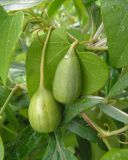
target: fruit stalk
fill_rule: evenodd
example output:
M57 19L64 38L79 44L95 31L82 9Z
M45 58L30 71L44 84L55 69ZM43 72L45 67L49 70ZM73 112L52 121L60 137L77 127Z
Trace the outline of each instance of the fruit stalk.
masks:
M43 88L42 87L44 88L44 62L46 49L47 45L50 35L52 28L53 27L50 27L45 41L44 44L41 57L40 71L40 81L39 88Z

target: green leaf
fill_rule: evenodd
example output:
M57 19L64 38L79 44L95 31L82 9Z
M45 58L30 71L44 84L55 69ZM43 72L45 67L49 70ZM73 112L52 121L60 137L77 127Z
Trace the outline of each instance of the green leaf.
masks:
M103 87L108 77L108 68L104 61L94 54L90 52L79 52L79 56L81 61L83 81L83 94L90 94L95 92L101 88L102 87ZM47 48L45 60L44 72L45 76L45 85L48 89L52 89L53 80L56 69L58 64L69 48L70 44L67 39L67 36L65 31L62 27L58 29L54 30L51 35ZM30 96L32 96L35 92L37 89L39 85L40 69L40 60L42 47L39 40L35 40L29 48L26 60L27 83L28 91ZM34 66L33 63L32 63L34 60ZM44 37L43 40L44 42ZM101 75L99 76L96 75Z
M94 2L98 0L83 0L83 1L86 5L94 3Z
M34 40L29 49L28 48L28 52L26 58L26 79L28 91L29 95L32 96L36 91L38 89L40 76L40 66L41 54L42 46L40 42L38 41L40 40ZM34 66L33 64L34 62Z
M42 134L40 134L36 132L35 132L30 128L32 127L26 127L17 137L14 141L11 142L7 145L6 150L7 151L5 157L6 155L6 159L13 160L21 159L25 157L30 153L38 146L40 141L41 141L42 137ZM44 135L43 135L44 138L46 136Z
M91 127L90 129L90 125L89 127L86 122L81 120L82 119L75 119L73 120L68 124L67 125L68 130L71 132L72 132L77 135L87 140L96 144L97 144L104 149L106 149L105 145L103 143L97 135L97 134Z
M17 42L22 32L22 31L24 16L22 12L18 12L13 15L8 15L1 7L0 10L0 39L1 37L0 44L0 76L5 85L7 77L7 76L11 61L12 61L13 56L13 52L15 48Z
M45 78L45 86L49 89L51 90L54 76L57 66L59 62L66 53L69 48L70 45L67 39L67 36L65 30L62 28L60 28L53 31L49 40L46 53L45 60L44 72ZM29 95L32 96L35 92L37 89L39 85L40 69L40 62L42 49L42 45L40 41L39 40L35 40L31 45L28 51L26 61L26 68L27 84ZM43 42L45 38L43 36ZM33 64L34 62L34 66Z
M59 160L78 160L64 145L59 134L56 132L55 135L56 141L56 145L59 156Z
M128 160L128 149L113 149L109 151L100 159L103 160Z
M98 141L97 133L87 125L86 126L86 121L85 124L82 124L80 120L79 121L77 120L73 120L68 124L67 125L68 129L75 134L79 135L81 137L90 141L94 143L97 143Z
M92 159L90 160L100 160L100 158L104 155L105 151L100 148L97 144L91 143L91 149Z
M0 160L3 160L4 158L4 147L3 142L1 136L0 137Z
M128 87L128 74L126 74L122 77L121 77L111 89L108 95L109 99L111 97L114 97L122 93L122 91Z
M110 62L112 66L119 68L123 67L128 65L128 48L127 50L128 44L128 11L128 1L126 0L117 1L113 0L102 0L102 10L103 20L107 36L108 40L109 53L110 57Z
M48 9L48 14L50 17L54 15L58 10L64 2L66 0L53 0L50 5Z
M53 136L53 134L50 134L49 139L49 143L45 154L42 160L50 160L48 159L53 160L77 160L77 158L66 148L65 147L60 136L59 134L58 136L58 132L55 132Z
M8 105L5 110L6 119L8 119L8 120L12 126L16 129L16 131L20 130L22 125L21 126L18 120L14 111L12 110L10 105Z
M108 76L109 72L108 67L102 59L95 54L90 52L79 52L78 54L80 59L82 70L83 87L81 88L83 88L82 93L88 95L86 94L91 94L97 91L104 86L106 81L108 78Z
M90 142L89 141L78 136L77 137L76 135L79 146L79 150L80 154L79 152L80 160L85 160L86 159L87 160L91 160L92 155L91 146ZM86 153L85 151L86 149Z
M83 2L84 1L80 0L75 1L77 0L73 0L77 13L82 24L82 25L86 25L86 24L88 20L88 16L85 6L84 7Z
M70 121L71 120L81 112L85 110L89 109L97 104L101 103L103 100L102 98L92 97L88 97L86 98L85 98L81 100L80 101L75 103L76 104L72 104L66 105L65 112L64 123L66 123Z
M57 157L58 157L58 154L56 148L56 142L55 137L51 134L49 137L49 143L44 156L42 160L47 160L51 159L52 160L53 159L54 160L56 156ZM58 158L56 158L56 159L57 159Z
M102 104L104 103L98 105L103 112L114 119L124 123L128 124L128 114L114 107L113 106L108 104Z

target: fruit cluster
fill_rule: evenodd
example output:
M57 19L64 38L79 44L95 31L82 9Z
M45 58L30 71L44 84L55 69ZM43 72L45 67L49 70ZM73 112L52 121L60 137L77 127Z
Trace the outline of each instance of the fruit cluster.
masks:
M41 61L40 74L40 84L38 89L31 99L29 109L29 120L32 127L35 131L42 133L49 133L53 131L57 128L60 123L61 119L61 112L60 103L66 104L73 103L74 103L79 96L80 95L81 87L81 72L80 67L79 60L75 52L75 49L78 43L78 41L77 40L72 43L69 49L58 65L55 74L53 82L53 94L51 91L47 90L45 86L44 85L44 70L43 72L44 64L44 57L47 44L50 35L51 29L50 29L47 36L43 49Z

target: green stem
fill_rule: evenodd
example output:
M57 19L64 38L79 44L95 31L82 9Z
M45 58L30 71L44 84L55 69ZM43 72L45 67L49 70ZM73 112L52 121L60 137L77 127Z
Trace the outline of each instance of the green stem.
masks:
M30 12L29 12L35 19L43 24L42 26L43 28L43 25L48 27L48 25L45 20L39 17L34 13L32 9L29 9Z
M13 131L9 128L3 125L1 125L1 129L2 128L8 132L15 136L17 136L17 133Z
M45 41L44 44L42 52L41 60L40 69L40 83L39 87L41 88L44 87L44 59L47 45L50 35L52 28L53 27L50 27Z
M122 133L128 130L128 125L125 126L120 129L113 131L109 132L105 132L105 135L106 137L111 136L117 135Z
M109 151L110 149L111 151L111 147L107 139L104 137L105 131L94 123L83 111L81 114L84 120L94 129L99 133L99 135L105 144Z
M108 50L108 47L107 46L103 47L92 46L90 45L91 46L87 45L84 47L88 50L95 51L104 51Z
M2 115L5 109L13 95L20 86L16 85L12 90L6 100L4 104L1 108L0 113L0 115Z
M78 41L75 37L68 32L67 31L67 35L73 40Z
M112 148L107 139L106 138L102 138L102 139L104 143L108 149L109 150L113 149Z
M96 123L95 125L94 122L92 122L92 120L83 112L82 111L81 115L86 122L94 129L98 132L100 132L98 128L100 127L97 127Z
M75 49L79 42L80 41L76 40L71 44L71 48L70 46L71 49Z

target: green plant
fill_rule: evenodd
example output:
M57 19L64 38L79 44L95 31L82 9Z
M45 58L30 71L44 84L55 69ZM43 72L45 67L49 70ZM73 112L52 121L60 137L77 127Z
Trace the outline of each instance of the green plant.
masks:
M44 0L38 0L26 2L24 0L18 1L12 0L11 2L7 0L0 2L0 75L0 160L30 160L104 160L127 160L128 130L128 53L127 45L128 37L128 4L127 0L70 0Z

